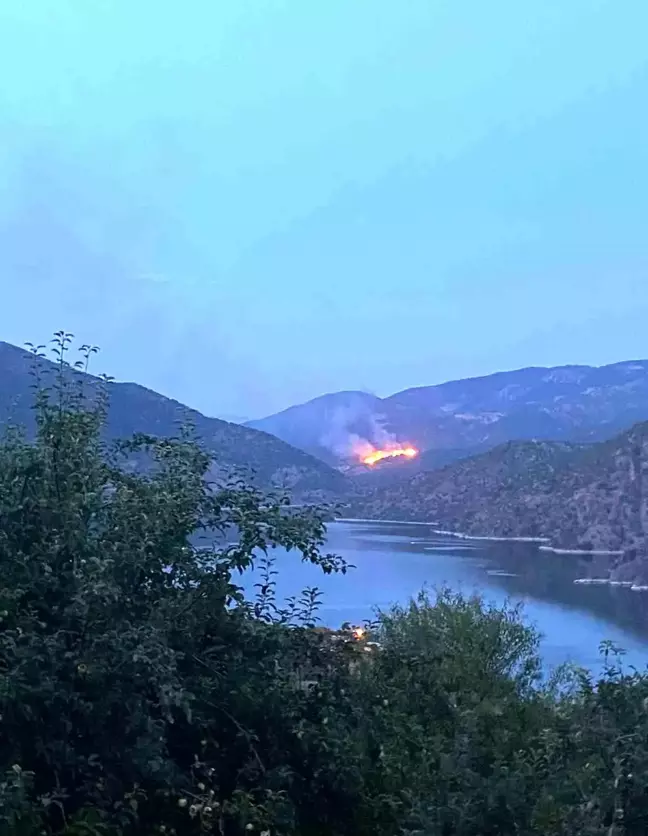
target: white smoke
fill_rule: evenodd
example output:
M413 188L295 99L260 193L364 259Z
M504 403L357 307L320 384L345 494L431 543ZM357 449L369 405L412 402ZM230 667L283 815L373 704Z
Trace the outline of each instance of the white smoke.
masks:
M366 403L358 402L336 407L327 418L327 430L319 439L321 445L332 451L335 455L341 458L350 458L369 453L376 448L383 448L396 444L396 437L386 429L385 424L386 419L384 415L373 412Z

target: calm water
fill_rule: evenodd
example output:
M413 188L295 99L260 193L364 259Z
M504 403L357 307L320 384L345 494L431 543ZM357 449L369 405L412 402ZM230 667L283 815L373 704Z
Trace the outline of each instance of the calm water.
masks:
M542 634L542 654L549 668L569 660L595 670L600 667L599 643L607 638L627 650L623 663L643 670L648 663L648 593L638 593L622 588L574 585L572 580L583 575L583 568L573 557L550 555L529 544L489 544L445 539L433 534L430 526L385 523L337 522L329 526L328 550L342 555L356 567L344 576L325 576L314 567L302 563L293 555L277 551L277 589L280 597L297 594L306 586L317 586L324 595L319 615L323 624L337 628L345 621L359 623L372 617L377 607L386 608L396 602L405 603L422 589L445 586L468 593L478 591L489 601L500 603L509 600L523 603L526 617ZM245 585L251 587L253 580L248 578Z

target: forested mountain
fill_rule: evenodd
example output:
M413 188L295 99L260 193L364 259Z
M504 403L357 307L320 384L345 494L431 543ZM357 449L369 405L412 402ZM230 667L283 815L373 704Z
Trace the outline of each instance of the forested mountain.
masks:
M137 384L112 382L108 384L110 396L108 431L110 438L121 438L139 432L165 437L176 433L180 424L190 421L207 448L214 454L216 470L223 472L241 468L263 486L275 485L289 488L297 499L326 499L345 491L345 477L321 461L267 433L206 416L182 404ZM11 421L28 427L32 424L33 378L34 361L44 375L53 372L54 366L49 360L37 359L29 352L0 341L0 423ZM90 389L97 384L97 379L87 375L83 379Z
M556 546L563 548L623 551L624 556L614 563L623 564L618 573L645 578L648 567L646 541L648 529L648 421L608 441L589 444L572 444L560 442L509 442L486 453L460 461L433 472L420 473L410 479L371 490L352 504L352 514L375 518L435 521L442 528L481 536L524 537L546 537Z
M603 367L569 366L550 368L530 368L405 390L383 399L361 392L343 392L326 395L264 419L252 422L250 426L270 432L285 441L329 460L352 454L354 438L363 438L381 447L385 440L411 443L429 455L407 465L411 469L429 469L471 453L481 452L511 440L599 441L609 438L643 420L648 420L648 360L617 363Z

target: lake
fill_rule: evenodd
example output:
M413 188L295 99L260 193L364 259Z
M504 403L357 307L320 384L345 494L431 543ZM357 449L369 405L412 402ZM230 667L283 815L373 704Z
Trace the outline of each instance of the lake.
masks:
M432 526L417 524L340 521L329 525L327 551L338 553L356 567L344 575L326 576L310 564L302 564L297 556L276 550L277 590L279 598L297 594L306 586L317 586L323 594L319 615L322 625L336 628L346 621L357 624L372 617L377 607L385 609L394 603L405 603L425 586L431 590L444 586L466 593L479 592L486 600L500 604L507 600L523 603L526 618L542 633L541 653L548 669L569 660L597 671L601 668L600 641L610 640L625 649L624 665L645 669L648 662L648 594L617 587L575 585L572 580L583 576L583 567L576 557L540 552L534 544L464 541L434 535ZM250 591L255 578L247 577L244 584Z

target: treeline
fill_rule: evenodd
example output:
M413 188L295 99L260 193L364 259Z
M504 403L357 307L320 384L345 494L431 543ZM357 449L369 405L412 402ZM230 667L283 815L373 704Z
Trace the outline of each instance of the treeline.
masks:
M212 487L206 482L210 460L188 430L171 439L138 437L109 448L101 438L107 398L96 386L89 401L66 363L67 335L60 335L55 379L36 381L36 439L10 428L0 446L0 834L103 834L249 834L261 836L393 836L399 834L462 836L643 834L648 831L648 680L644 674L621 671L610 654L605 676L597 682L585 671L565 671L548 683L542 680L537 637L514 608L497 609L447 592L381 615L366 638L350 642L316 629L316 590L283 605L275 600L271 549L278 544L329 572L346 570L343 560L323 552L325 529L321 513L308 509L286 512L286 500L237 482ZM248 601L240 586L240 574L266 553L256 594ZM238 530L235 545L220 534Z

